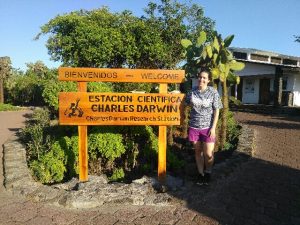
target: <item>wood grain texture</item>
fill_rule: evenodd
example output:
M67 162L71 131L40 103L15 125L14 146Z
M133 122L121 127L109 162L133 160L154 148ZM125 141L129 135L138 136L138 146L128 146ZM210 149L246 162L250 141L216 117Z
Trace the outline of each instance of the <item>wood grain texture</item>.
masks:
M185 74L185 70L171 70L149 69L121 69L99 68L78 68L64 67L60 67L58 70L59 76L59 80L66 81L87 81L110 82L128 82L132 83L136 82L147 83L180 83L184 82Z
M59 123L62 125L180 125L181 119L180 110L184 94L151 94L129 93L95 93L75 92L59 93Z

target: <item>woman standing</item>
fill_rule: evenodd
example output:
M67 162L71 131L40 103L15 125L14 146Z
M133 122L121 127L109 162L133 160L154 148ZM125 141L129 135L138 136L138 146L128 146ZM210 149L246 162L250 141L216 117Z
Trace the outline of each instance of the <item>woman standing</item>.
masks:
M193 89L187 94L185 102L191 106L190 118L189 123L189 141L192 142L195 149L195 156L197 167L199 173L199 177L197 183L200 185L204 184L208 184L210 180L211 174L214 158L213 152L215 143L216 135L216 128L219 115L219 109L223 107L218 93L214 88L208 85L212 79L210 71L202 68L198 75L198 87Z

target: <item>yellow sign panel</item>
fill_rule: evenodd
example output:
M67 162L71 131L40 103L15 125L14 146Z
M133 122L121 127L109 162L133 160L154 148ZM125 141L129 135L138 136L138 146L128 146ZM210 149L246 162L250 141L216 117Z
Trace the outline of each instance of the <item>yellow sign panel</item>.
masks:
M184 82L185 72L184 70L171 70L149 69L119 69L97 68L78 68L64 67L60 67L58 71L59 73L59 80L66 81L87 81L110 82L129 82L134 83L132 82L151 83L180 83Z
M158 94L116 93L96 93L74 92L63 92L59 94L59 123L62 125L180 125L180 108L185 94Z

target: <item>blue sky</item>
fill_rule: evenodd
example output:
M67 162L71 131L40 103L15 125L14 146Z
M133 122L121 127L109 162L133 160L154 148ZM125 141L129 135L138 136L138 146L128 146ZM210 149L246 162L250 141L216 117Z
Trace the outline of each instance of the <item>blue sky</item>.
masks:
M203 6L205 15L216 21L216 29L224 37L234 33L235 38L231 46L235 47L250 48L254 48L294 56L300 56L300 43L294 42L294 35L300 35L300 29L299 25L300 17L300 0L253 0L249 1L239 0L193 0L193 2ZM41 60L50 68L59 66L59 62L51 62L45 46L47 37L43 37L36 41L32 40L39 33L40 27L59 14L67 13L75 10L84 9L89 10L98 8L104 5L109 7L112 12L122 11L126 9L131 10L135 16L139 16L143 14L143 10L149 1L143 0L128 0L124 1L116 0L26 0L0 0L0 56L10 56L14 68L26 69L25 63L34 62ZM184 0L179 0L179 2L188 2Z

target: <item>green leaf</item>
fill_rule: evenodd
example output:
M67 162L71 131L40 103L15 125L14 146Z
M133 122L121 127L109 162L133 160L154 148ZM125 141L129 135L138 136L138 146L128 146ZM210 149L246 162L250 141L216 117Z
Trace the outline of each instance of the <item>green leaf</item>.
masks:
M236 76L236 84L240 84L240 76Z
M207 56L207 53L206 49L201 53L201 57L204 61L205 60Z
M234 35L231 35L227 37L224 39L224 47L229 47L231 43L234 38Z
M206 49L207 55L210 57L208 58L212 58L212 49L210 45L208 45L207 47L206 45Z
M218 68L214 68L211 70L212 76L213 81L214 79L218 79L221 72Z
M218 53L220 49L219 43L217 37L214 37L214 40L212 45L214 49L215 49Z
M236 60L232 60L229 64L229 66L231 70L239 71L243 69L244 69L245 65L244 63L235 61Z
M213 62L215 64L217 64L218 54L213 54L213 58L212 56Z
M185 48L187 48L192 45L192 42L190 40L186 39L182 39L181 41L181 45Z
M202 45L206 42L207 38L206 33L207 32L201 31L199 37L197 39L196 46L198 47Z

